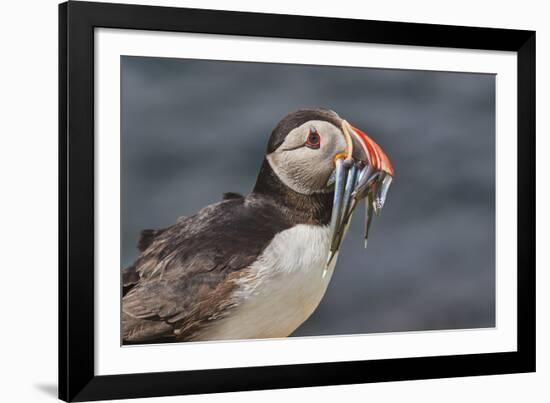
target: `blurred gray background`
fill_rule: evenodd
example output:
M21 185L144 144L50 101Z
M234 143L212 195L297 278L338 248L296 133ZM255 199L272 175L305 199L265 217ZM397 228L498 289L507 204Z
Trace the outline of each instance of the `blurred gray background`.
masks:
M358 210L344 244L331 284L317 311L293 334L297 336L490 327L495 326L495 79L493 75L482 74L208 61L163 58L121 57L122 96L121 225L121 261L123 268L137 257L136 246L140 229L165 227L174 223L178 216L193 214L203 206L220 200L223 192L231 191L247 194L254 184L271 130L284 115L298 108L322 106L332 109L374 138L388 154L394 166L396 177L381 217L375 217L367 251L362 247L363 211Z

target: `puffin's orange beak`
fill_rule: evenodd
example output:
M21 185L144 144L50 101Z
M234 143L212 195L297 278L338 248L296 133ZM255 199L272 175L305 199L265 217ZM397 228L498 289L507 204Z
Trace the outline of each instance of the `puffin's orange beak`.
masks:
M353 134L358 139L361 144L369 165L373 167L374 170L385 172L393 177L394 173L393 167L387 155L377 143L365 133L359 129L350 125L349 125Z
M343 120L341 129L346 141L346 150L335 157L334 187L335 185L333 208L331 220L331 245L329 257L327 263L327 268L338 251L344 235L349 225L352 214L359 200L365 199L366 214L365 233L365 248L373 213L379 215L386 199L387 193L394 176L394 171L391 163L387 155L380 146L365 133Z

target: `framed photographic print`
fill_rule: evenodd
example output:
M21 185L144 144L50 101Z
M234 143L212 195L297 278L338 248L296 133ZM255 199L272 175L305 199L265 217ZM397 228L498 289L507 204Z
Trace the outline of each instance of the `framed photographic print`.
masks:
M524 372L535 371L535 33L531 31L356 20L71 1L60 5L59 119L60 137L59 398L78 401Z

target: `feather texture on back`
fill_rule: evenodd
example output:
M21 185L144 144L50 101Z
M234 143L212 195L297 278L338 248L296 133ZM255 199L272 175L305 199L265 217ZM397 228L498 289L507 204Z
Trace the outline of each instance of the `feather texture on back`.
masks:
M153 342L164 338L180 340L193 338L194 333L205 326L211 321L227 314L238 302L230 297L238 280L276 234L292 225L275 203L268 198L252 195L245 198L231 198L203 208L196 215L179 220L176 224L160 232L149 243L135 263L123 273L124 286L131 280L134 284L124 296L122 301L123 341L128 342Z

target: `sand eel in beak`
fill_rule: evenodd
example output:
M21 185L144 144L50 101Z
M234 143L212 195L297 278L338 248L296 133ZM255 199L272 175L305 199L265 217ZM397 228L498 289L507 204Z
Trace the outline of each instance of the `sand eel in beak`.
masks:
M165 229L143 231L138 246L140 254L136 261L122 272L122 344L156 343L205 340L287 337L310 316L321 301L334 271L338 253L356 207L365 199L365 245L373 215L380 214L394 175L393 169L387 156L371 138L332 111L325 109L304 109L289 114L277 124L269 139L265 157L252 192L246 196L226 192L222 201L205 207L191 217L182 217L173 225Z
M346 142L346 147L344 152L335 155L335 169L329 180L329 186L334 180L334 197L331 221L331 242L330 253L328 257L324 275L332 260L339 250L342 240L349 225L354 209L360 200L365 199L365 228L364 245L366 249L373 212L379 215L385 202L394 174L393 168L387 156L378 145L368 136L358 129L350 125L345 119L341 121L341 130Z

